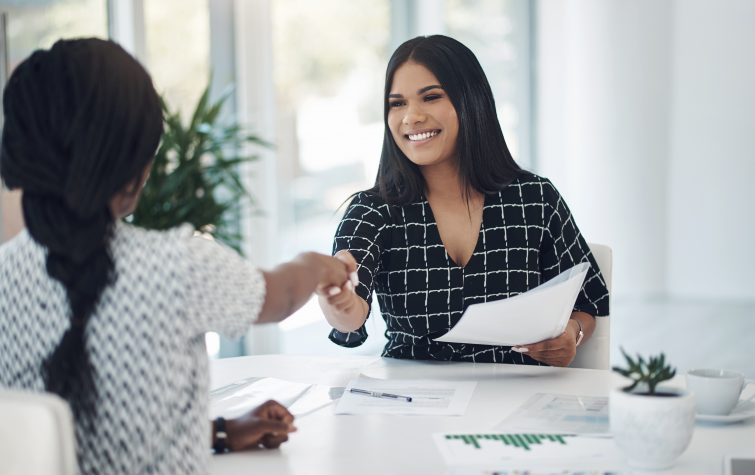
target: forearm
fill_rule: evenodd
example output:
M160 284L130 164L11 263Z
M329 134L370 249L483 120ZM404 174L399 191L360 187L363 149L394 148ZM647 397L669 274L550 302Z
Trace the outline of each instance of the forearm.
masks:
M321 278L322 268L316 265L317 257L316 253L303 253L293 260L280 265L269 271L263 271L266 285L266 292L265 301L257 321L259 323L276 322L282 320L304 305L315 290Z
M331 304L326 297L319 295L318 300L319 304L328 323L337 330L345 333L354 331L360 328L364 323L369 312L369 307L366 301L353 292L346 292L347 297L346 302L341 302L337 305Z

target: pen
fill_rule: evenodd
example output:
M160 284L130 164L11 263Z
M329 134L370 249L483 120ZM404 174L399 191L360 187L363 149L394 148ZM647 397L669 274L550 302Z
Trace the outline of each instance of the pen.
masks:
M351 388L350 393L360 394L368 396L380 398L397 399L403 399L407 402L411 402L413 397L409 396L399 395L388 393L380 392L376 392L363 389L355 388Z

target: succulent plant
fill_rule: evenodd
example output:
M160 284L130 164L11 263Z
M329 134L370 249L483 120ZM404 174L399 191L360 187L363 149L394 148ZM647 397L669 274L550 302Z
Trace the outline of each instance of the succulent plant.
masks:
M635 381L631 384L623 389L628 392L631 391L641 384L647 386L647 395L655 395L658 384L674 377L677 369L666 363L665 355L662 353L657 356L652 356L646 360L639 354L634 359L627 354L623 348L620 349L625 358L627 363L627 369L615 365L612 369L623 376Z

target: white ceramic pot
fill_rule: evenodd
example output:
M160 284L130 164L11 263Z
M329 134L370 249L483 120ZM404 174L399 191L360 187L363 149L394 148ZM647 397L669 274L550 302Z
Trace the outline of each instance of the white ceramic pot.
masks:
M609 409L611 430L617 445L627 458L630 467L646 470L661 470L671 467L688 446L694 429L695 419L695 403L693 394L687 391L673 388L660 388L659 391L676 394L675 396L651 396L626 392L622 389L616 389L611 392Z

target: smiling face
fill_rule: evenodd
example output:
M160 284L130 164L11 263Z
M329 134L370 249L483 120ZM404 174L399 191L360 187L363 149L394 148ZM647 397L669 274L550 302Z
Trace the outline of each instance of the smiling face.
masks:
M421 167L446 163L455 159L459 125L456 111L450 99L433 73L423 65L408 61L396 69L388 98L388 125L394 140L400 149L412 162Z

